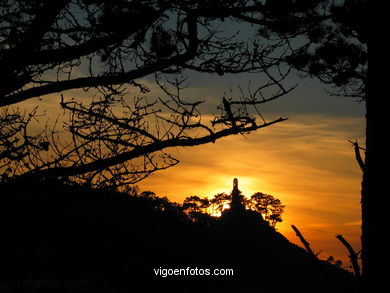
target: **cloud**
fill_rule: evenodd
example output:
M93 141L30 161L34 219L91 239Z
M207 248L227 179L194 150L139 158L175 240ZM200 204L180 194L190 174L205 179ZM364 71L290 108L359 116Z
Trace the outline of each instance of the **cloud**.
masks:
M182 161L179 165L151 176L139 184L141 189L147 189L168 197L175 201L181 202L184 198L191 195L210 196L220 192L231 192L233 177L239 178L239 187L247 197L257 191L269 193L280 199L286 206L284 220L277 228L290 240L296 242L296 237L289 225L294 224L302 230L318 249L335 256L344 257L344 251L334 239L334 235L338 233L350 235L350 241L359 246L360 190L361 174L354 157L353 148L347 139L358 139L363 142L364 134L364 120L359 117L338 117L319 115L297 115L290 120L261 130L244 138L238 135L222 139L214 144L182 149L174 149L173 153Z
M290 239L296 239L289 225L297 225L314 244L338 251L333 243L334 233L350 233L353 243L358 244L360 211L360 186L361 174L354 157L353 150L347 139L364 141L364 121L361 114L362 106L347 99L338 99L318 94L318 86L305 82L306 87L299 87L292 95L265 105L261 109L269 120L289 112L289 120L258 131L245 137L239 135L221 139L215 143L191 148L170 149L171 153L180 159L181 163L176 167L156 173L139 184L140 190L150 190L179 202L189 195L209 196L221 192L230 192L233 178L238 177L240 189L247 195L260 191L272 194L281 199L286 206L283 223L278 224L279 230ZM185 99L196 100L208 99L207 103L201 107L205 114L215 112L215 107L222 95L237 84L246 85L249 79L247 75L237 76L227 76L229 83L214 76L193 75L189 82L191 87L184 91ZM37 105L47 110L48 118L56 117L61 111L59 105L60 94L54 94L41 99L33 99L20 104L31 108ZM152 89L150 96L155 97L160 93L155 83L146 78L138 81ZM65 92L66 98L79 97L88 100L89 93L79 90ZM211 116L203 115L204 120L211 120Z

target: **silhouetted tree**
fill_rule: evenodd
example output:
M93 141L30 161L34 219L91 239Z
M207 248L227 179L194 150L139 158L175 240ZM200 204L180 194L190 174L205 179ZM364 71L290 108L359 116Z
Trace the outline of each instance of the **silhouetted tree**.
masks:
M325 260L331 264L336 266L337 267L341 268L343 264L341 260L335 260L333 256L330 256Z
M201 198L197 196L190 196L185 199L181 207L184 212L189 218L191 221L201 225L205 227L210 226L214 220L214 216L210 212L210 200L207 198Z
M223 211L232 209L232 206L229 207L232 203L233 192L237 192L236 196L245 211L249 209L259 214L261 218L267 222L271 227L275 228L276 224L282 221L282 215L284 211L285 205L282 205L280 200L271 195L259 192L255 193L249 198L245 197L239 189L233 189L232 194L219 193L210 198L205 197L201 198L197 196L192 196L188 197L183 201L182 208L185 213L194 221L199 221L207 215L213 216L222 215Z
M382 154L386 152L380 137L374 134L383 127L386 107L384 99L368 92L368 13L369 9L367 0L350 0L336 1L324 0L306 1L276 0L274 1L266 1L264 5L264 12L267 16L267 21L251 17L241 17L249 22L260 24L259 34L264 35L264 30L273 38L275 37L289 39L291 54L286 58L286 62L304 75L318 78L323 83L332 87L331 95L356 98L360 102L364 102L366 107L366 142L364 164L357 144L355 145L356 158L363 172L361 199L362 211L362 250L363 278L368 279L376 274L369 272L375 267L369 263L374 257L369 255L375 252L374 241L380 244L381 240L375 241L374 225L377 213L377 195L382 193L386 179L380 168L382 161Z
M224 193L219 193L215 195L210 199L210 202L212 210L217 212L218 213L222 213L224 209L226 209L231 200L231 195Z
M275 291L275 282L283 280L276 290L281 292L294 291L336 292L341 291L354 292L353 275L324 263L314 263L303 249L293 244L274 230L260 224L261 219L251 211L246 211L245 216L214 220L215 226L205 222L191 222L178 205L149 192L128 193L124 192L101 190L72 182L64 183L55 177L39 181L35 180L28 184L9 183L1 190L0 203L0 221L2 225L0 248L0 291L9 292L83 292L133 292L137 287L147 292L156 292L162 289L173 292L187 292L190 287L192 292L200 292L206 288L216 292L240 292L243 287L255 291L259 288L258 275L267 281L261 287L267 291ZM206 276L200 276L194 283L194 277L165 278L168 282L159 282L161 276L152 276L153 269L169 266L174 265L185 268L189 267L234 268L234 276L212 276L212 280ZM258 251L267 253L253 253L248 256L248 244ZM234 226L236 220L241 221L241 225Z
M256 211L262 215L264 220L265 220L269 223L271 227L275 228L275 227L278 222L282 222L282 218L281 216L284 210L285 205L282 205L280 200L271 195L259 192L254 193L248 201L249 208Z
M214 142L221 137L251 132L284 120L283 118L265 121L256 107L286 94L295 87L285 88L281 83L290 71L281 69L278 62L285 52L280 49L285 40L268 41L244 39L236 33L224 28L220 23L245 22L238 15L263 9L262 3L241 1L201 1L61 0L57 1L39 0L28 1L16 0L1 2L0 7L0 77L2 84L0 91L0 125L5 125L0 134L0 171L4 180L34 176L61 176L96 186L116 185L138 182L153 172L175 165L179 162L165 151L170 147L193 146ZM264 73L265 82L255 90L236 99L224 96L219 107L220 113L208 122L202 119L200 108L203 100L189 101L181 94L185 85L184 69L217 74L251 72ZM40 118L37 111L25 112L16 109L34 98L50 100L62 94L61 107L68 116L41 127L40 131L34 132L38 127L32 123ZM155 75L158 98L145 97L150 90L141 79ZM71 99L67 98L69 90L76 90ZM87 96L82 100L76 96Z
M304 76L316 77L323 83L332 87L331 95L356 98L360 102L364 102L366 106L366 142L364 164L357 144L354 145L357 160L363 172L361 199L362 209L362 251L363 277L368 279L376 274L370 274L370 270L375 266L370 266L370 254L374 252L374 240L376 235L373 230L374 223L377 214L375 194L380 194L386 180L382 171L376 166L381 166L382 155L386 151L380 137L373 134L383 127L386 107L384 99L369 93L368 88L368 0L344 0L340 1L322 0L307 1L283 0L263 1L262 16L238 13L237 17L259 26L259 35L264 36L268 35L270 39L280 38L288 40L290 53L286 55L286 63L296 69ZM378 243L382 242L378 239Z
M191 213L194 212L206 212L206 210L210 205L209 200L206 198L201 198L197 196L190 196L185 199L182 206L184 211Z

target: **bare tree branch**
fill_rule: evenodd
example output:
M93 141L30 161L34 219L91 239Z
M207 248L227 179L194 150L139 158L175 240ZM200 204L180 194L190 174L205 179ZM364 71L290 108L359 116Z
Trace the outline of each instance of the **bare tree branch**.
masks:
M347 249L350 255L349 256L350 260L356 276L359 278L361 278L360 267L358 263L358 255L354 250L347 240L341 235L340 236L339 234L335 236Z
M314 253L310 247L310 245L306 240L298 229L293 225L291 225L292 228L295 232L297 236L300 240L309 254L316 259L318 259L316 254L314 254Z
M362 171L366 170L365 169L365 164L361 156L361 154L360 150L365 150L364 148L360 147L357 141L354 142L350 140L348 140L353 146L354 147L356 162L357 160L358 164Z
M0 92L0 107L5 110L0 115L0 124L4 124L0 137L0 171L5 181L44 176L61 176L92 185L116 185L138 182L153 172L176 165L179 161L166 152L170 147L195 146L209 143L230 135L244 134L287 120L283 118L266 120L258 106L289 93L295 86L288 88L283 83L289 73L279 67L286 53L284 40L267 41L243 39L238 30L232 32L221 29L220 21L240 21L242 14L261 18L261 5L239 1L133 1L82 1L76 0L52 1L33 1L15 0L0 5L0 76L3 82ZM233 94L220 100L219 112L206 120L201 110L205 108L205 98L191 101L182 94L187 86L184 69L220 75L249 72L264 74L266 81L247 93L241 90L241 98L235 99ZM44 125L35 119L40 116L34 111L29 114L22 112L11 114L10 106L38 97L42 99L53 93L61 95L62 116ZM148 83L141 81L154 75L157 88L150 91ZM68 90L79 89L79 97L65 98ZM139 97L138 90L145 96Z

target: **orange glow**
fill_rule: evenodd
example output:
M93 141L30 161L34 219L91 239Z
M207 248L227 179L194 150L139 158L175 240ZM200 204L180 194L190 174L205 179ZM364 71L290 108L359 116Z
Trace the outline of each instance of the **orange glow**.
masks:
M356 251L360 251L360 203L361 173L355 161L353 149L348 141L357 139L364 143L364 119L360 117L350 117L302 114L297 115L282 123L268 127L245 137L239 135L222 139L213 144L190 148L170 149L170 153L180 159L180 164L172 168L155 173L137 185L143 191L153 191L159 196L167 196L171 201L181 202L188 196L196 195L201 197L210 196L223 192L228 193L232 190L232 181L236 176L239 180L239 188L246 197L258 191L270 194L281 200L286 206L282 222L275 227L292 242L302 246L291 227L291 223L298 227L315 252L323 251L319 257L326 258L331 255L336 259L341 259L345 266L349 264L348 255L344 248L334 236L341 233L351 244ZM52 96L40 101L27 101L26 106L38 105L47 110L52 122L61 111L58 108L59 96ZM68 97L81 95L76 91L69 91Z
M196 195L201 197L214 195L221 192L230 193L233 178L237 177L239 181L239 189L248 197L258 191L270 194L281 200L286 206L282 222L275 227L292 242L302 246L291 227L291 223L297 226L316 252L322 251L319 257L326 258L331 255L336 259L341 259L346 267L349 263L347 252L334 236L341 233L349 241L356 251L360 251L360 187L361 173L355 162L353 150L347 139L362 139L364 132L364 121L360 118L349 118L303 115L245 137L237 136L226 138L215 143L194 148L174 149L171 153L180 159L181 163L176 167L154 174L139 184L140 190L150 190L161 196L167 196L173 201L182 202L186 196Z

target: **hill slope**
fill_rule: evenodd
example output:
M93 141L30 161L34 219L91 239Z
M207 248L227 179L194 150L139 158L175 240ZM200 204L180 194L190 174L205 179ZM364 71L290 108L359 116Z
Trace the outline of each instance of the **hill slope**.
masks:
M112 191L98 191L83 187L64 184L54 180L42 182L28 182L22 185L6 185L1 187L0 206L0 226L1 232L0 255L0 291L12 292L152 292L167 289L180 292L280 292L287 290L296 290L300 292L352 292L356 289L353 275L324 262L319 262L308 255L305 250L291 243L284 237L268 226L252 213L238 215L226 214L208 224L194 223L174 204L164 199L152 196L134 196ZM233 276L213 276L214 269L233 269ZM221 270L215 272L226 273L230 271ZM195 276L195 271L203 276ZM142 290L133 290L142 286Z

